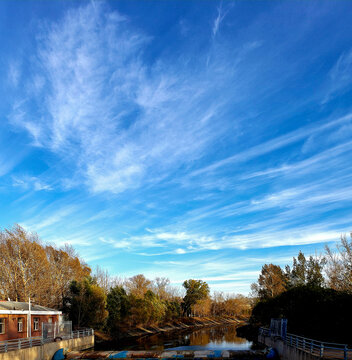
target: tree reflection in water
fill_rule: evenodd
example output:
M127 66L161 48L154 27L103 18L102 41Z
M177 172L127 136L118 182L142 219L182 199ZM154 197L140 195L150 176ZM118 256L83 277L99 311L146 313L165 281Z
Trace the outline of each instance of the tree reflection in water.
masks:
M198 329L170 332L141 337L137 339L133 339L111 343L96 345L95 350L157 350L161 351L165 349L193 350L208 349L230 349L234 350L239 349L250 349L252 344L251 342L244 338L238 337L236 333L236 326L230 325L224 325L220 326Z
M224 327L216 327L198 330L191 333L190 338L190 345L193 346L199 345L203 346L207 346L209 344L214 344L218 345L225 344L244 344L249 341L244 338L238 337L236 333L236 327L222 326Z

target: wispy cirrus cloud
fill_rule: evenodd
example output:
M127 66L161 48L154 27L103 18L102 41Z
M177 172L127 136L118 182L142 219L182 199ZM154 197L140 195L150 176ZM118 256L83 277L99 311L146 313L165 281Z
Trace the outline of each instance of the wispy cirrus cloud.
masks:
M12 171L15 166L19 163L22 157L23 156L10 157L5 153L6 149L0 156L0 177L5 175Z
M192 176L200 175L209 172L214 171L229 164L246 162L254 158L256 158L298 142L308 138L310 135L329 130L351 122L352 118L352 114L348 114L336 119L321 122L312 126L307 126L269 140L226 158L216 162L203 168L198 169L191 173Z
M327 92L324 99L323 98L323 103L328 102L331 98L344 91L348 90L349 86L352 82L352 49L344 51L339 57L334 65L331 69L328 75L328 87Z
M40 179L38 177L32 176L23 176L19 177L13 176L13 186L23 188L21 189L26 190L42 191L42 190L47 191L51 191L54 189L51 185L44 182Z
M21 69L20 65L15 61L12 61L9 65L8 79L10 83L13 87L17 87L19 83L19 78L20 80L21 73L20 69Z
M220 233L209 236L199 233L187 233L183 232L182 235L170 233L156 233L152 235L145 235L126 237L120 240L110 240L108 243L115 248L119 248L137 253L141 255L152 256L166 255L169 254L181 255L189 253L197 253L205 251L216 251L226 249L240 249L238 250L265 248L272 248L284 246L295 246L334 241L339 237L341 230L335 226L335 230L329 230L329 224L323 224L312 226L300 226L294 229L276 229L268 223L266 228L260 231L260 225L254 232L250 225L247 230L245 226L236 232L234 230L232 235L225 235ZM156 253L151 252L147 253L140 252L141 249L154 249L157 248L164 249Z
M202 279L210 285L211 291L222 291L226 293L240 293L247 294L251 284L257 280L260 272L260 266L265 263L274 263L284 267L287 264L291 265L293 256L296 256L296 253L287 251L286 255L282 255L259 257L247 257L239 255L236 258L237 260L223 256L215 255L207 255L206 258L194 258L187 260L173 260L169 261L157 260L153 262L154 269L149 270L150 277L152 278L158 275L157 269L161 267L166 274L170 274L173 285L181 285L185 278L197 278ZM178 271L182 267L182 272ZM307 256L311 255L306 253Z
M38 147L42 147L42 140L44 135L42 127L40 123L36 120L34 121L27 116L26 109L27 103L24 99L16 100L13 105L12 110L8 117L10 124L15 127L22 128L30 135L32 141L31 145Z
M22 225L27 228L32 229L39 232L46 228L48 228L62 221L62 220L66 220L67 222L67 218L75 212L79 208L75 205L71 205L71 206L62 207L62 208L53 212L49 214L45 217L39 215L28 221L29 222Z
M200 73L192 74L185 67L181 72L182 63L166 64L162 62L146 64L141 61L141 55L152 39L131 27L127 20L116 12L106 13L102 4L94 6L90 4L77 11L70 11L60 22L49 27L39 42L37 52L38 70L32 74L32 78L41 79L42 87L38 87L39 94L25 102L18 102L11 116L12 123L26 129L32 136L35 144L47 147L76 169L93 192L109 191L115 193L140 187L143 182L153 182L166 176L170 171L198 159L217 136L227 129L214 126L213 118L218 114L219 106L207 88L211 85L211 79L205 80ZM37 106L38 117L33 121L26 116L26 109L28 105Z
M279 3L263 8L255 4L239 3L234 12L231 4L219 2L199 8L197 2L172 14L159 8L165 22L149 22L153 12L143 7L100 2L73 5L65 2L61 11L31 16L24 42L29 45L31 56L14 60L13 53L6 63L11 64L4 77L10 85L1 106L5 121L0 123L0 195L3 223L18 222L39 233L44 240L58 244L70 243L76 246L85 259L127 276L142 272L151 277L163 274L179 284L188 277L205 278L218 289L247 289L264 262L283 262L283 258L296 255L299 249L312 251L322 249L325 242L337 240L340 234L349 230L351 219L351 153L352 117L348 94L350 90L350 40L349 23L340 21L349 5L342 4L332 6L325 2L317 4Z
M271 177L293 175L297 176L306 173L311 173L320 169L326 168L329 164L332 167L338 165L336 164L340 162L344 162L344 154L349 153L352 149L352 142L346 142L328 149L321 152L310 157L304 159L300 161L289 163L288 162L276 167L267 169L261 171L257 171L245 174L242 177L242 179L249 179L257 177Z
M224 19L227 13L228 12L223 9L223 3L221 0L221 2L217 9L217 15L213 22L212 33L212 34L214 38L219 30L221 23Z

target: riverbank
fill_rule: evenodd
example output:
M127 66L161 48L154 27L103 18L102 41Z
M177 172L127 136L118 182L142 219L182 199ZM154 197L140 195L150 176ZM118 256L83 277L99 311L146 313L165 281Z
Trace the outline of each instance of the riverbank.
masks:
M205 327L216 326L230 324L240 326L247 324L244 319L240 319L228 317L185 317L167 323L162 325L139 326L132 329L121 329L118 338L119 339L135 338L143 336L164 333L181 330L193 329ZM95 331L96 343L102 342L113 341L116 340L104 332L99 331Z

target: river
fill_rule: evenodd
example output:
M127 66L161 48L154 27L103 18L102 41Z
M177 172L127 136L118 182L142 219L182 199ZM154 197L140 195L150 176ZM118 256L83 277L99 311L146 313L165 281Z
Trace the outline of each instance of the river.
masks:
M161 351L165 349L182 350L245 350L253 348L252 342L236 335L236 325L220 325L218 326L174 331L165 333L160 333L127 340L123 340L115 342L96 344L95 350L154 350Z

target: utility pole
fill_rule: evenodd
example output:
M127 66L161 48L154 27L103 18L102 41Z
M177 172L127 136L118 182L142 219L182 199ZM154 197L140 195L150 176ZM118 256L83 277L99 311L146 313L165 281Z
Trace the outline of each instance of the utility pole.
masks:
M31 335L31 301L29 297L29 309L27 319L27 338L29 337L30 339Z

